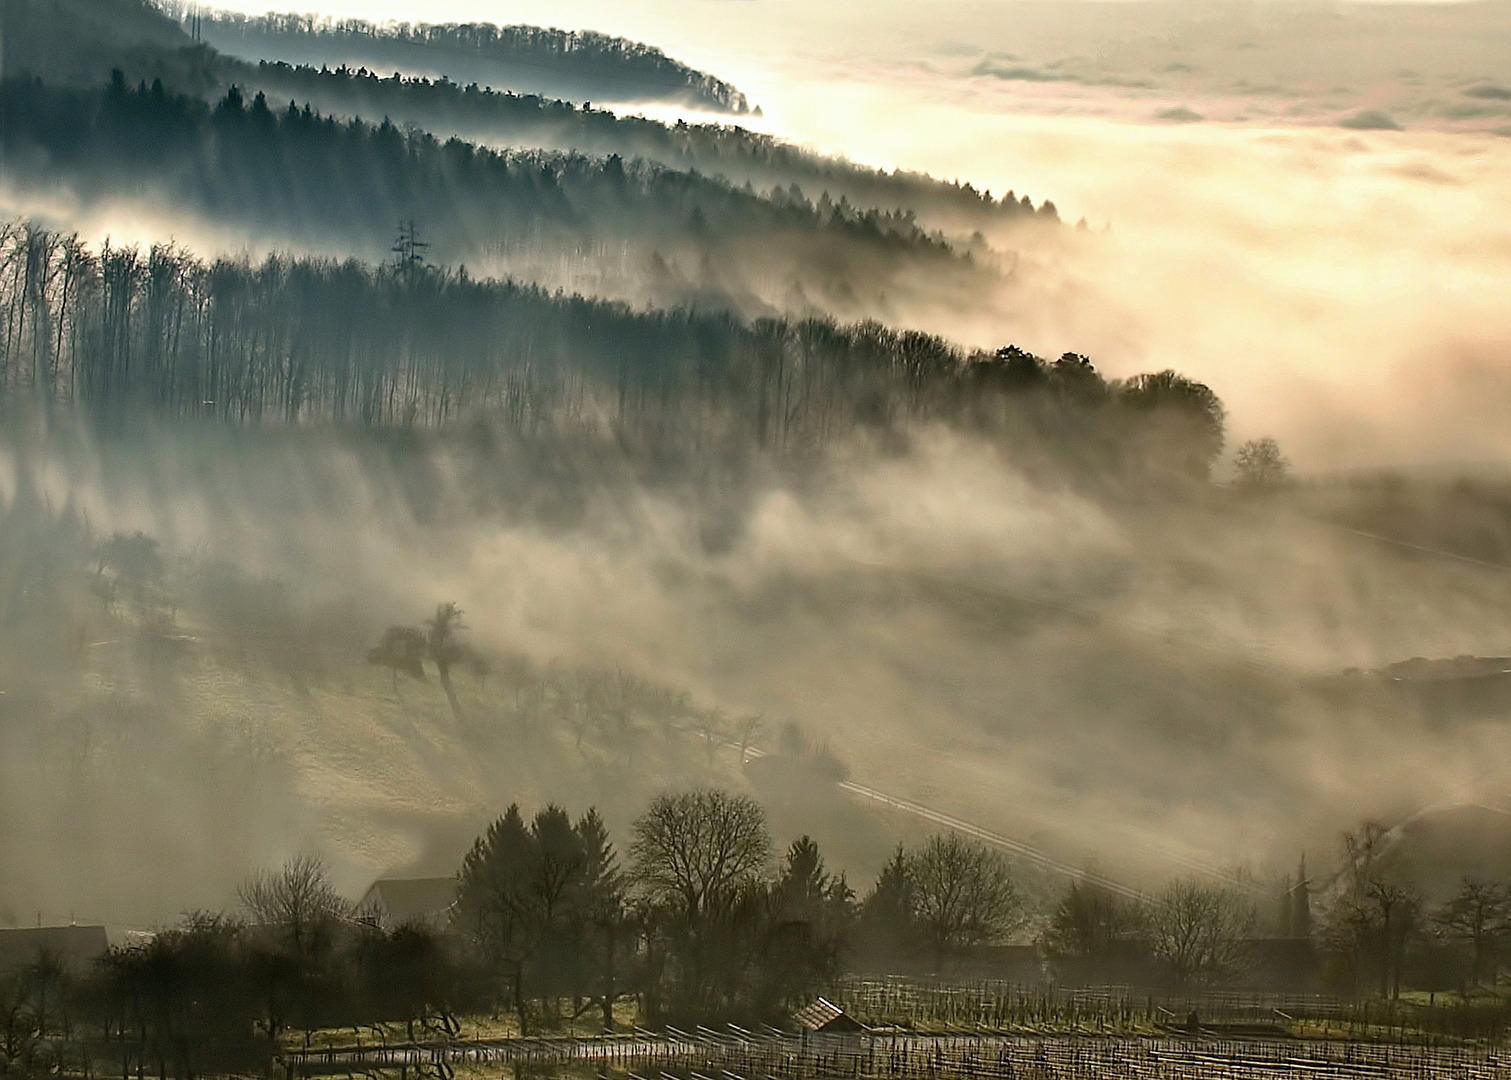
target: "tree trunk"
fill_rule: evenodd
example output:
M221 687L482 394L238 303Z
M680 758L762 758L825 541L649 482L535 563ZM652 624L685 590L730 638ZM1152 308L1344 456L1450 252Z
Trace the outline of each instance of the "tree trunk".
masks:
M516 1014L519 1026L519 1035L522 1037L527 1035L527 1003L523 991L523 961L514 964L513 979L513 995Z
M465 721L455 689L449 673L449 667L438 667L438 676L450 708L459 726L463 725Z

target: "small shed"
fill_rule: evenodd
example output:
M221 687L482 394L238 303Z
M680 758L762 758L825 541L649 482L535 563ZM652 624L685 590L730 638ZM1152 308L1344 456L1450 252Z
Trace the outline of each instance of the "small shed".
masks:
M815 1034L852 1034L865 1032L867 1029L837 1006L823 997L819 997L812 1003L798 1010L793 1016L793 1021L801 1032Z
M390 930L406 923L420 923L438 930L446 928L456 901L458 884L456 877L438 878L381 878L373 883L359 902L357 910L359 916L386 930Z
M0 973L10 974L35 964L45 958L56 961L65 971L77 974L86 971L90 965L107 954L109 945L105 928L100 925L67 925L0 929Z

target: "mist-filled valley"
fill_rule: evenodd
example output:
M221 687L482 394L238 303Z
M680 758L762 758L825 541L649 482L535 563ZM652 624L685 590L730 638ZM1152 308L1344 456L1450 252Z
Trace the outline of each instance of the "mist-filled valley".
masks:
M0 928L106 926L117 962L183 947L280 984L263 945L300 971L298 1005L249 1004L261 1040L362 1023L404 962L340 935L381 930L372 946L439 949L404 1036L466 1013L531 1032L778 1021L822 991L873 1026L914 1022L860 976L1129 986L1192 994L1233 987L1396 1002L1412 992L1492 995L1511 951L1511 478L1505 57L1511 10L1496 4L903 3L538 5L327 5L298 15L121 0L5 0L0 46ZM726 814L744 831L711 842L742 868L700 892L678 877L677 814ZM157 1021L100 1006L102 1041L138 1039L138 1070L215 1072ZM445 885L423 928L378 907L385 881ZM982 889L955 925L928 904L954 880ZM306 939L286 896L302 873L323 938ZM33 1062L50 1031L44 994L26 1050L0 1062ZM1199 956L1177 942L1183 911L1210 936Z

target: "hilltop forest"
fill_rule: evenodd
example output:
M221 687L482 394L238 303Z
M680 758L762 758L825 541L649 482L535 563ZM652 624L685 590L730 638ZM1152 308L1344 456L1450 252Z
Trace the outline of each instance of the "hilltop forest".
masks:
M433 74L504 90L557 95L579 101L665 100L709 111L739 115L751 111L744 93L716 77L693 69L644 44L591 31L572 32L523 25L388 23L292 14L253 16L181 6L166 9L191 26L198 37L231 56L293 60L309 57L316 63Z

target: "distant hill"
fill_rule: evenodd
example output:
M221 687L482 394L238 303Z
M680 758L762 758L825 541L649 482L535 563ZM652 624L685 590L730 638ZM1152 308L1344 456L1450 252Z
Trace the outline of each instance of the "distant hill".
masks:
M784 140L729 124L669 124L533 95L523 95L440 79L384 77L366 68L329 69L262 61L256 71L238 75L279 102L294 100L336 114L381 117L486 144L573 151L598 156L640 157L680 170L693 170L762 189L796 187L808 199L846 200L861 207L915 212L931 226L962 234L1033 214L1040 208L1010 192L997 199L967 184L945 182L920 173L881 171L798 147Z
M1445 900L1457 890L1463 880L1495 881L1504 879L1506 865L1511 864L1511 814L1504 809L1470 802L1424 810L1390 831L1387 858L1391 868L1421 888L1432 900Z
M114 66L130 70L132 74L148 78L173 73L179 89L197 89L186 76L197 67L203 69L207 50L197 49L192 39L170 18L146 0L5 0L3 32L0 36L0 68L8 78L24 74L64 83L102 84Z
M750 110L745 94L726 82L674 60L652 46L591 31L572 31L523 25L392 23L332 19L300 14L245 15L231 12L192 12L175 5L164 7L182 20L190 20L200 38L226 54L248 60L275 59L314 65L367 67L389 73L396 70L577 101L665 101L720 113L743 114Z
M271 109L261 93L249 101L233 89L212 108L200 99L118 79L100 91L63 90L14 79L0 85L4 143L12 182L27 191L65 183L85 198L152 199L276 244L380 258L389 251L397 221L418 220L434 261L627 300L639 298L662 304L692 302L754 314L783 310L856 318L880 309L889 293L911 282L953 283L954 297L988 289L996 274L924 232L906 215L818 207L800 198L761 197L712 178L636 162L557 153L493 151L384 124L347 122L300 108Z
M261 90L275 106L293 101L342 118L383 119L488 145L559 150L599 157L643 158L679 170L694 171L764 191L780 187L783 199L836 204L841 218L854 209L916 214L925 227L963 237L1013 218L1051 217L1052 210L1009 193L997 199L966 184L944 182L922 174L880 171L803 149L773 137L728 124L666 124L540 96L459 83L448 77L382 77L367 67L295 65L280 61L253 63L222 54L145 0L7 0L2 73L92 89L103 86L118 69L129 86L161 81L166 90L215 101L236 85L249 101Z

